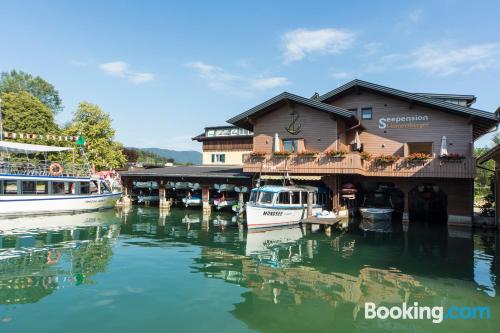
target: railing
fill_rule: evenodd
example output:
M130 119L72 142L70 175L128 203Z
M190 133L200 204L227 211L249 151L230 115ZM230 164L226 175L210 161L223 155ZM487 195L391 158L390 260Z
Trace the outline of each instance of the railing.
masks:
M58 162L62 168L62 172L59 174L55 174L51 172L50 168L53 163L40 163L18 162L0 162L0 174L18 175L33 176L48 176L71 177L90 177L92 173L90 169L84 165L78 164Z
M365 176L412 177L458 178L474 178L476 171L476 162L474 158L468 158L457 161L443 161L438 158L417 162L412 162L401 159L392 163L381 163L374 161L363 161L359 153L350 153L341 157L332 157L323 155L313 156L276 156L272 155L258 156L244 155L243 172L281 173L288 172L296 174L357 174Z

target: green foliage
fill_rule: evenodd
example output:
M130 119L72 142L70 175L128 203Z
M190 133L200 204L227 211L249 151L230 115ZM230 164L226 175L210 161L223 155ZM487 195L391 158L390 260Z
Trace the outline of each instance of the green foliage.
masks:
M20 71L13 70L10 72L3 72L0 76L0 93L14 93L27 92L37 98L55 114L62 110L62 102L58 92L53 85L49 83L39 76L33 77L31 74Z
M149 164L162 165L168 162L174 163L174 159L164 157L152 152L146 150L134 148L123 148L123 152L128 162L133 163Z
M0 94L2 101L3 127L4 131L10 131L31 134L52 134L57 132L58 127L54 121L53 112L38 99L29 93L24 91L15 93L4 93Z
M126 162L126 158L122 151L123 147L118 143L114 141L115 130L112 127L112 121L109 114L105 113L96 105L85 102L81 102L74 114L72 121L65 130L65 135L80 135L84 136L86 144L85 149L89 163L94 164L97 170L109 169L122 167Z

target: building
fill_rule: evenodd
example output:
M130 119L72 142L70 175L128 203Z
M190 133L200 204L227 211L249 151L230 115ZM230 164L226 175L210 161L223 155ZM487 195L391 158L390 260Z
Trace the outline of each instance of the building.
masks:
M203 146L203 154L202 161L203 165L243 165L243 156L252 152L253 133L247 129L239 128L235 126L218 126L214 127L206 127L203 133L191 139L202 142Z
M500 196L498 192L500 188L500 145L496 145L496 146L488 151L484 154L478 158L478 165L484 164L484 163L492 159L495 163L495 169L490 171L494 172L495 177L494 180L495 209L495 223L498 227L500 224Z
M342 195L344 186L354 184L359 191L355 204L361 206L364 196L384 186L394 189L396 194L391 198L405 219L425 217L435 219L437 215L452 224L471 225L473 213L473 182L476 172L476 161L473 156L473 144L476 139L495 128L498 123L496 114L472 108L476 98L470 95L431 94L411 93L359 80L353 80L321 96L316 93L311 99L285 92L274 97L228 120L232 125L249 131L244 140L244 148L236 150L236 143L230 135L208 135L208 131L218 128L207 128L204 135L194 138L204 143L204 162L217 162L217 155L238 150L238 161L241 151L253 151L243 157L243 173L259 173L263 179L272 179L287 173L291 179L322 182L332 190L332 207L337 210L347 206L346 197ZM249 132L253 132L253 144L250 143Z

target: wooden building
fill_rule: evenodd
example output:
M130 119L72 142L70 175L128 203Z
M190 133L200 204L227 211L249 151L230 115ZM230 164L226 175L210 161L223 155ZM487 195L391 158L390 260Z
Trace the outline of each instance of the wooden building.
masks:
M203 143L203 157L202 161L203 165L243 165L243 156L251 152L252 151L253 137L253 133L247 129L239 128L235 126L218 126L214 127L206 127L203 133L191 139Z
M495 206L495 222L497 226L500 226L500 197L499 193L500 185L500 145L496 145L496 146L478 158L478 164L480 165L492 159L495 163L495 169L490 171L494 172L494 184Z
M498 122L496 114L472 108L475 98L471 95L460 95L411 93L359 80L354 80L321 96L316 94L311 99L284 92L228 120L230 124L253 132L252 152L244 156L243 173L257 173L269 177L287 173L293 179L317 179L326 184L333 192L333 207L338 210L343 204L340 193L344 184L353 184L366 192L383 183L398 190L401 209L404 219L422 215L445 217L449 223L471 225L473 213L473 182L476 172L476 161L473 156L473 144L476 139L495 128ZM202 142L209 148L209 141L206 134Z

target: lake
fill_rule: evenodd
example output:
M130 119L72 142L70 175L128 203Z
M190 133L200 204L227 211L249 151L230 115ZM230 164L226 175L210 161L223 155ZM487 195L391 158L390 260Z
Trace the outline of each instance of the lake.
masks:
M497 234L463 229L433 229L411 226L404 232L385 234L354 232L334 232L328 236L321 232L306 233L299 227L262 231L248 231L237 226L232 214L213 212L208 221L196 210L175 209L161 215L157 208L134 208L128 211L113 210L72 215L23 218L0 221L0 309L0 333L28 333L173 332L399 332L498 332L500 304L496 279L500 269L497 254L500 242ZM364 307L367 301L388 307L417 303L422 306L462 307L489 306L491 319L447 319L435 324L432 320L365 319Z

